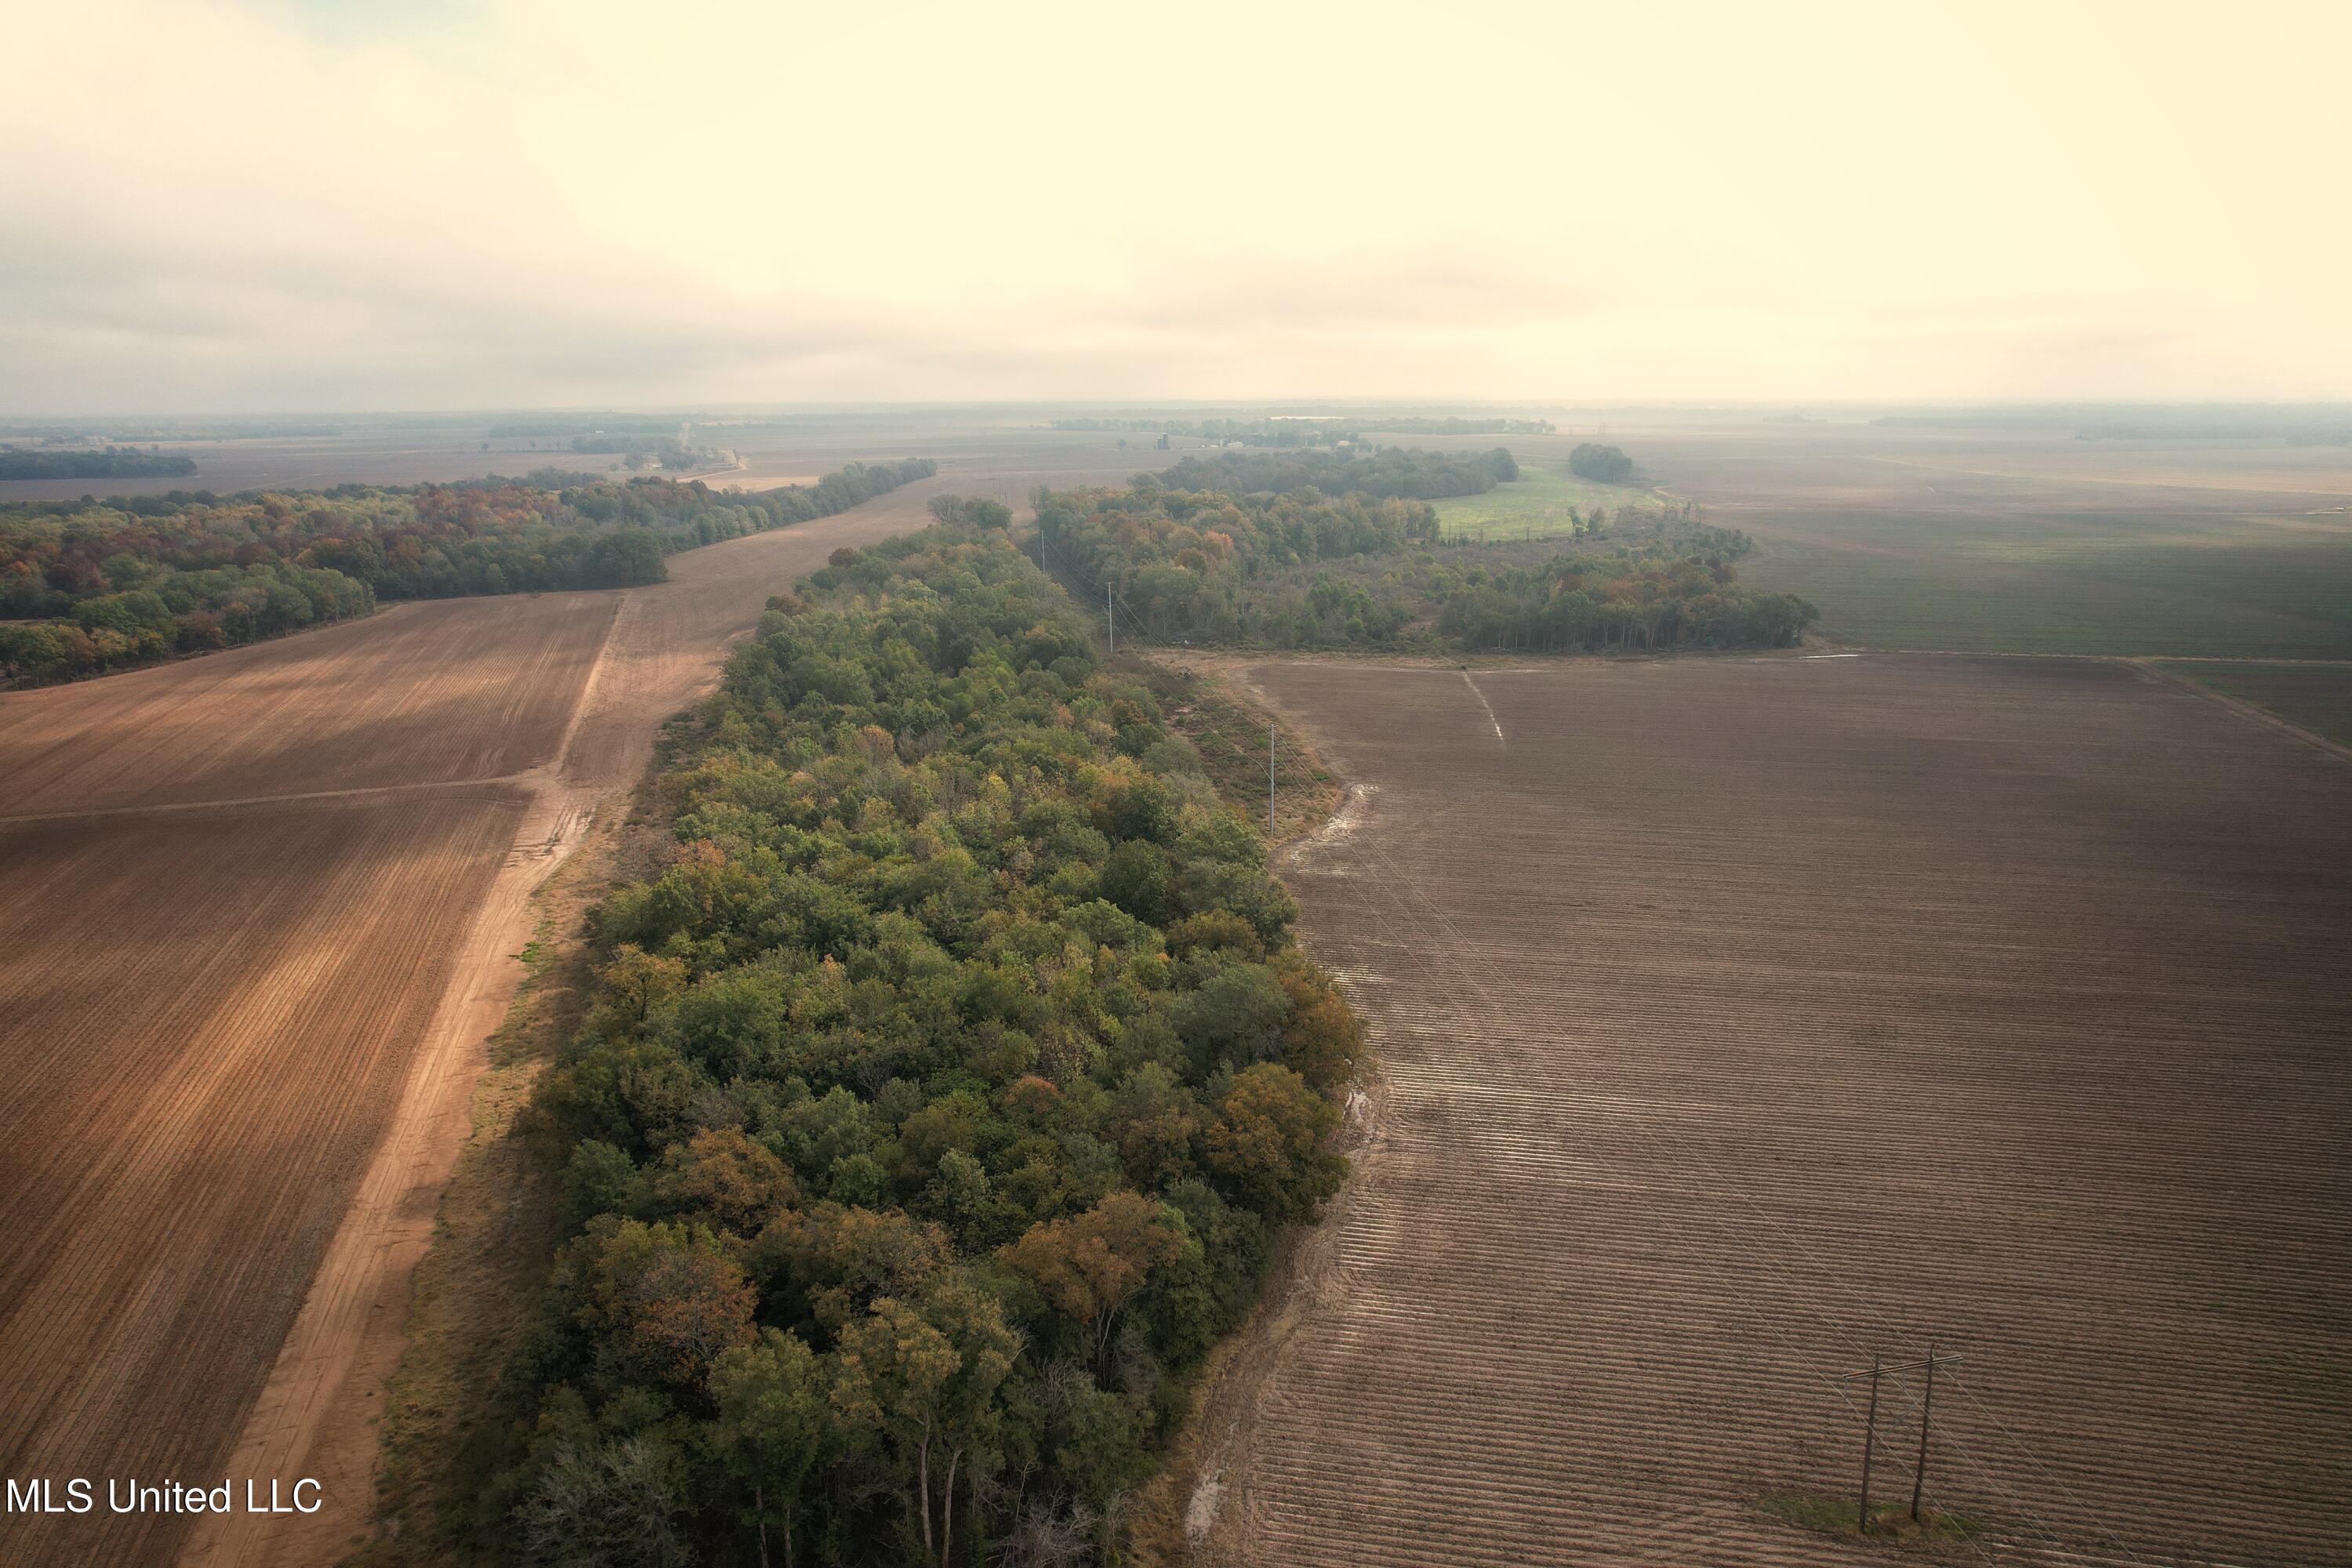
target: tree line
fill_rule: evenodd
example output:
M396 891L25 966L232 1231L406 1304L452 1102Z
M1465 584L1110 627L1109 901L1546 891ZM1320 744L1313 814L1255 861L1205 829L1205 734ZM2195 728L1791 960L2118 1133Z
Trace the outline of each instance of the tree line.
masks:
M1738 584L1735 562L1753 548L1745 533L1702 523L1685 504L1575 517L1573 542L1490 548L1440 541L1436 515L1427 504L1304 489L1279 495L1242 495L1174 488L1180 469L1165 477L1141 476L1128 489L1039 493L1037 517L1043 560L1093 595L1109 585L1130 628L1164 640L1293 647L1416 647L1436 649L1625 650L1792 646L1819 612L1797 596L1757 592Z
M93 441L125 444L179 441L333 437L343 433L342 426L278 420L233 420L225 422L121 420L93 425L52 421L0 421L0 438L23 437L51 443Z
M689 426L686 420L671 417L592 415L510 420L492 425L484 432L489 438L561 438L602 437L677 437Z
M690 445L673 436L650 438L636 435L617 436L577 436L570 441L570 449L578 454L625 454L629 468L640 468L651 462L666 468L688 468L720 461L724 455L717 448Z
M505 1373L469 1498L448 1528L548 1563L1045 1564L1119 1561L1127 1503L1182 1417L1202 1358L1250 1310L1278 1226L1312 1218L1344 1171L1327 1144L1361 1042L1358 1021L1290 938L1294 910L1253 830L1218 797L1142 684L1104 668L1066 597L1009 542L1003 507L943 501L934 528L864 552L847 550L772 605L660 786L677 809L667 868L607 897L593 919L598 981L583 1025L542 1080L530 1115L563 1146L562 1243L537 1322Z
M398 488L351 485L321 492L216 497L208 492L0 507L0 617L44 624L0 626L0 678L16 685L64 679L277 635L301 626L367 613L376 601L629 586L664 581L666 554L835 513L937 470L931 458L847 465L814 484L745 494L650 478L615 482L549 469L527 478Z
M1330 495L1307 486L1278 495L1251 496L1177 488L1144 474L1128 489L1039 492L1037 531L1046 563L1084 585L1109 584L1139 631L1165 640L1287 641L1266 636L1270 605L1288 586L1318 574L1331 563L1360 558L1393 558L1412 544L1433 545L1440 532L1435 512L1427 503L1359 494ZM1366 611L1352 596L1328 607L1345 621Z
M1556 432L1554 423L1539 418L1485 417L1476 418L1374 416L1359 420L1358 427L1367 433L1438 436L1514 435L1548 435Z
M1456 453L1402 447L1381 447L1367 454L1315 451L1286 453L1219 451L1213 454L1190 453L1158 478L1168 489L1255 494L1291 491L1310 486L1332 496L1359 493L1373 497L1431 500L1483 493L1518 478L1518 467L1510 451L1499 447L1482 453Z
M1551 434L1556 426L1543 419L1433 417L1395 416L1303 416L1198 419L1136 417L1068 417L1051 420L1052 428L1069 431L1149 432L1264 447L1307 447L1355 444L1367 433L1451 436Z
M191 476L198 472L196 461L184 453L142 452L134 447L110 446L101 450L26 448L0 445L0 481L64 479L110 479Z
M1425 589L1423 603L1433 605L1435 628L1463 649L1645 651L1694 647L1782 647L1795 646L1819 611L1793 595L1759 592L1738 584L1736 570L1727 553L1652 549L1618 549L1586 552L1560 552L1535 563L1473 563L1439 574Z
M366 584L336 571L287 563L258 563L181 571L169 567L131 567L125 557L110 562L121 588L80 600L71 616L16 626L0 623L0 686L45 684L156 662L177 654L207 651L262 640L299 629L366 615L374 608L375 595Z
M1146 432L1258 447L1288 447L1325 446L1354 439L1354 433L1338 422L1314 418L1255 418L1164 419L1127 417L1069 417L1052 420L1051 428L1068 431Z

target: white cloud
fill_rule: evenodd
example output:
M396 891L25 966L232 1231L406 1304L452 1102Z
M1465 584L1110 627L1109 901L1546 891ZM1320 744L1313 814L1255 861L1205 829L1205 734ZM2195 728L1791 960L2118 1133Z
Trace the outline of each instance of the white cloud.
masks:
M2352 110L2325 74L2352 39L2336 7L2246 5L2227 18L2155 6L1528 6L1469 21L1434 5L908 6L539 4L235 5L90 0L26 17L0 110L0 409L44 411L899 397L1384 395L1598 398L2346 395L2352 388L2352 306L2337 281L2352 224L2336 189Z

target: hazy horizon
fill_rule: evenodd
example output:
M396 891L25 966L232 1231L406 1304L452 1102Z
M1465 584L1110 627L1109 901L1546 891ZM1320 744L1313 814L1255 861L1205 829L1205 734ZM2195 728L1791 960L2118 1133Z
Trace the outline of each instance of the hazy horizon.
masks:
M43 411L0 405L0 425L44 428L142 422L224 427L293 419L464 423L478 416L503 419L533 415L572 418L600 415L646 417L673 415L687 423L880 414L996 412L1079 416L1264 413L1277 417L1345 417L1370 413L1496 416L1656 416L1675 418L1794 412L1832 425L1866 416L2032 416L2058 426L2064 416L2144 412L2185 415L2311 415L2352 417L2352 399L2194 400L2177 398L2059 399L1992 402L1967 399L1623 401L1522 398L1301 397L1207 397L929 398L719 402L685 400L345 406L314 404L195 410L156 407Z
M619 5L94 2L23 17L0 130L10 148L0 271L0 408L19 418L817 405L1419 403L1546 407L2300 403L2352 399L2352 217L2336 194L2352 113L2329 68L2352 52L2352 16L2320 5L2252 4L2228 19L2173 5L1810 5L1794 14L1706 4L1583 13L1527 5L1466 18L1427 5L1199 6L1146 16L1045 5L1006 16L925 4L869 19L801 8L688 4L651 19Z

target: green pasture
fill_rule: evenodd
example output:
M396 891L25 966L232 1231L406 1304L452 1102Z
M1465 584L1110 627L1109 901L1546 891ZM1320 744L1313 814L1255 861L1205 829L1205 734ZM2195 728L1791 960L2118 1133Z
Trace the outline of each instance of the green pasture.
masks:
M1444 537L1467 537L1495 542L1547 538L1568 533L1570 507L1587 516L1598 506L1613 514L1623 505L1656 507L1661 493L1638 488L1592 484L1568 473L1563 466L1522 462L1519 479L1480 495L1444 499L1433 502Z

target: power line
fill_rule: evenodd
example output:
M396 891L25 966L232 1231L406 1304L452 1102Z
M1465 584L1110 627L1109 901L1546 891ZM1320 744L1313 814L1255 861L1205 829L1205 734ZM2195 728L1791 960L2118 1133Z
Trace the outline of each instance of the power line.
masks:
M1924 1482L1928 1454L1933 1397L1938 1359L1932 1346L1924 1361L1889 1364L1874 1354L1869 1372L1848 1373L1837 1381L1845 1382L1867 1376L1870 1389L1865 1426L1857 1513L1857 1532L1868 1533L1872 1520L1870 1501L1871 1475L1874 1453L1877 1407L1881 1381L1884 1374L1925 1368L1925 1391L1921 1407L1917 1454L1913 1468L1913 1483L1909 1517L1915 1524L1922 1522ZM1956 1356L1941 1358L1947 1366L1963 1359Z
M1391 885L1390 892L1405 921L1413 918L1395 887L1412 894L1429 912L1429 916L1453 934L1459 944L1466 941L1442 910L1377 846L1364 841L1368 836L1358 835L1351 842L1360 843L1386 868L1387 875L1349 879L1356 887ZM1837 1400L1859 1422L1864 1414L1837 1384L1819 1370L1767 1314L1744 1292L1735 1295L1738 1307L1753 1320L1759 1329L1776 1341L1799 1369L1820 1381L1825 1392ZM1496 1017L1505 1016L1492 994L1476 978L1459 969L1442 973L1405 943L1425 976L1436 983L1432 989L1449 989L1456 982L1466 985ZM1689 1239L1685 1226L1669 1219L1663 1228ZM1733 1231L1733 1246L1741 1246Z
M1498 984L1508 983L1437 903L1374 842L1370 834L1359 834L1350 840L1379 858L1391 878L1422 904L1468 956L1469 963L1486 969ZM2064 1550L2061 1537L2001 1484L1957 1439L1951 1445L1987 1486L1994 1489L2052 1545ZM1760 1310L1742 1297L1742 1308L1772 1335L1802 1368L1822 1381L1853 1416L1860 1420L1864 1415L1834 1383L1819 1371ZM1725 1226L1726 1238L1763 1273L1775 1276L1792 1295L1810 1307L1812 1299L1792 1277L1778 1267L1772 1259L1748 1242L1737 1226ZM1682 1156L1686 1165L1698 1167L1708 1178L1713 1194L1719 1196L1738 1190L1704 1159L1685 1150ZM1453 973L1477 991L1480 999L1496 1017L1508 1016L1508 1011L1501 1007L1491 992L1464 967ZM1747 1204L1748 1215L1771 1227L1791 1251L1801 1253L1805 1250L1771 1217ZM1818 1320L1832 1325L1832 1331L1858 1352L1859 1349L1850 1333L1827 1310L1817 1310ZM1634 1136L1648 1144L1654 1152L1666 1152L1659 1139L1630 1121L1626 1127ZM2117 1544L2114 1533L2093 1517L2112 1543ZM1669 1221L1669 1227L1677 1231L1684 1229ZM1881 1318L1880 1327L1888 1328Z
M1056 548L1040 527L1034 532L1042 554L1050 555L1062 574L1073 580L1090 593L1097 589L1102 590L1112 605L1126 614L1136 641L1150 640L1150 628L1139 615L1116 592L1115 585L1107 578L1100 578L1078 569L1060 549Z
M1348 842L1380 859L1393 885L1411 894L1466 956L1467 963L1441 980L1458 980L1474 989L1492 1017L1510 1016L1490 990L1467 970L1474 965L1487 971L1497 983L1508 984L1481 950L1471 942L1438 904L1374 842L1374 834L1353 835ZM1947 1446L2036 1533L2056 1549L2065 1550L2063 1539L2042 1516L2030 1508L1956 1436L1948 1436ZM1791 1296L1809 1306L1815 1305L1811 1292L1748 1242L1735 1226L1724 1226L1727 1240L1762 1272L1778 1279ZM1864 1417L1845 1394L1814 1366L1754 1304L1742 1298L1742 1308L1781 1344L1800 1366L1820 1379L1855 1418ZM2067 1500L2099 1534L2135 1563L2140 1560L2105 1521L2060 1482ZM1675 1152L1685 1166L1703 1172L1716 1198L1732 1197L1738 1189L1702 1157L1685 1150ZM1749 1218L1769 1226L1796 1254L1811 1257L1780 1224L1750 1204L1742 1204ZM1837 1318L1822 1308L1816 1314L1838 1337L1858 1351L1852 1335ZM1629 1121L1625 1129L1659 1153L1667 1152L1655 1136ZM1894 1331L1882 1317L1857 1300L1855 1304L1890 1334ZM1424 972L1438 978L1438 972L1424 963ZM2003 1426L2002 1432L2013 1444L2017 1441Z

